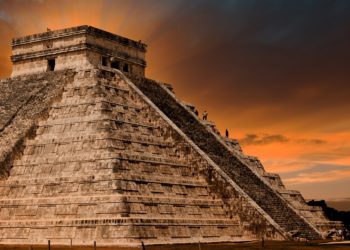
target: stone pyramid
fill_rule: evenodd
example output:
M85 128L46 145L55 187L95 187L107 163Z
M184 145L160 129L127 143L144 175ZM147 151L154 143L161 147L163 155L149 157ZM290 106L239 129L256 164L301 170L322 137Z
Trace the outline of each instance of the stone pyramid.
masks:
M341 223L327 221L320 208L307 206L299 192L286 190L278 175L265 172L258 159L244 155L237 141L223 138L213 132L213 123L202 121L196 117L191 106L176 98L170 85L144 78L146 45L88 26L79 27L43 33L12 40L14 68L12 77L0 83L0 189L0 244L46 244L49 239L54 244L91 245L94 240L100 245L119 245L162 244L203 242L235 242L260 239L287 240L304 238L318 239L324 236L327 230L341 226Z

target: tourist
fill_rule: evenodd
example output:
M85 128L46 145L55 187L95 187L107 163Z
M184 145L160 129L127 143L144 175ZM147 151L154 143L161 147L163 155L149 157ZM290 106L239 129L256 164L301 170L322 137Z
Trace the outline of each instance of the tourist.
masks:
M207 111L204 111L202 115L202 119L204 120L208 120L207 119L208 114Z
M226 138L230 137L229 136L229 132L227 128L225 132Z
M342 241L343 238L343 233L342 229L338 229L337 234L337 236L341 238Z

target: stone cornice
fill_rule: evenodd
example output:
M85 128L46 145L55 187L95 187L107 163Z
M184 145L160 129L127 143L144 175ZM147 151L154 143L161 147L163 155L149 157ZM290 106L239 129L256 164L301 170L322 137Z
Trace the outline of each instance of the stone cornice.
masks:
M84 25L83 26L79 26L71 28L45 32L13 39L12 44L13 47L32 43L37 42L55 39L81 34L87 34L113 41L117 42L121 44L135 48L141 51L145 52L147 45L143 43L139 42L105 31L90 26Z
M47 57L54 56L65 53L70 52L72 52L84 50L89 50L98 52L105 55L111 56L137 64L144 67L146 66L146 62L143 60L138 58L132 57L129 55L125 53L113 51L97 45L84 43L86 44L79 44L65 47L61 48L52 49L39 51L38 52L28 53L16 55L11 56L11 61L14 62L31 59L43 57Z

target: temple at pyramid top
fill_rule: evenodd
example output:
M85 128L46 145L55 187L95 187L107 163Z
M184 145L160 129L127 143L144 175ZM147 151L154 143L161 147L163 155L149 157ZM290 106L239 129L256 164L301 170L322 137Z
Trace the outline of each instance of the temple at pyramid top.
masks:
M123 37L90 26L84 25L81 26L35 34L18 38L12 39L12 55L13 69L12 76L68 69L73 69L77 70L82 69L96 68L102 66L116 68L128 74L139 76L144 76L146 64L145 60L146 46L145 44Z

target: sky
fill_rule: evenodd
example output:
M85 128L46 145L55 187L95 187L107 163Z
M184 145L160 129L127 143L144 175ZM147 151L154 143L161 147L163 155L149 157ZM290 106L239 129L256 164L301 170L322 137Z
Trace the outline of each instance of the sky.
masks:
M306 199L350 200L350 38L350 1L326 0L273 0L161 0L0 0L0 78L8 78L11 72L11 38L43 32L48 28L53 30L81 25L91 25L148 44L146 76L151 78L172 84L178 97L196 106L200 112L208 110L208 119L215 122L222 133L227 128L232 138L239 139L245 153L259 157L267 171L280 174L287 188L301 191Z

